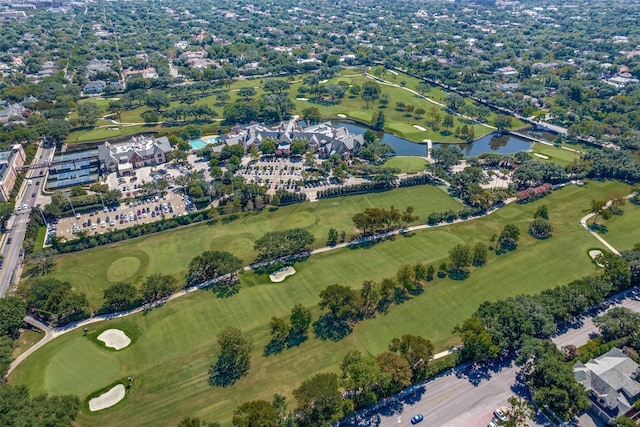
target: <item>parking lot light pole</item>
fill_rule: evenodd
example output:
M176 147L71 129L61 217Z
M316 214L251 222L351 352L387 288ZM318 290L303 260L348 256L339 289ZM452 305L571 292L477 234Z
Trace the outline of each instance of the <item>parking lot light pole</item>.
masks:
M39 207L37 208L40 213L43 220L45 224L45 225L47 228L47 230L49 226L45 217L41 208L42 207Z
M67 200L69 201L74 217L75 222L77 227L80 228L77 219L77 215L74 208L72 203L71 201L71 197L69 196L67 196Z

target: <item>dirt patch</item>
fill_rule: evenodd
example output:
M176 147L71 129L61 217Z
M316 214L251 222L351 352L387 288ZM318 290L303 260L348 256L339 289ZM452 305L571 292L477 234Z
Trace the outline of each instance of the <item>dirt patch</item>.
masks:
M123 384L117 384L106 392L94 398L89 401L89 408L92 412L97 411L108 408L115 405L125 397L126 392L125 388Z
M108 329L103 332L97 337L98 340L104 342L107 347L113 348L116 350L120 350L127 347L131 343L131 339L122 331L118 329Z

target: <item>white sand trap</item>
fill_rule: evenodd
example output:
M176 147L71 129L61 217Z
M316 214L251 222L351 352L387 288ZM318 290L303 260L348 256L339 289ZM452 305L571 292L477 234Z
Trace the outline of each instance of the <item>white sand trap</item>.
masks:
M318 82L321 84L323 84L328 82L328 80L324 79L326 80L322 80Z
M275 283L278 283L284 281L287 277L296 273L296 271L293 267L289 266L284 268L283 268L269 275L271 281Z
M108 329L101 333L97 338L99 340L104 342L105 346L113 348L116 350L120 350L127 347L131 343L131 339L122 331L117 329Z
M335 115L339 116L337 117L346 118L347 116L345 114L339 113Z
M549 156L538 153L534 153L533 152L534 156L544 159L549 159Z
M97 411L108 408L115 405L125 397L125 388L123 384L118 384L106 392L94 398L89 401L89 407L91 411Z
M296 100L303 101L308 101L308 98L300 97L301 98L296 98Z
M605 267L602 264L597 262L596 259L598 256L603 254L602 251L598 250L590 250L589 252L589 256L597 263L595 264L601 267Z
M414 125L412 126L418 130L422 131L426 131L427 129L419 125Z

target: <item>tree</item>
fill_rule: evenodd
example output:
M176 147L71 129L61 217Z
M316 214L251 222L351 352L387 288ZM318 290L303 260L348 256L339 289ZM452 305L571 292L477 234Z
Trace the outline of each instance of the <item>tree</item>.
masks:
M610 341L625 337L631 337L636 335L640 326L640 314L634 312L625 307L614 307L602 315L594 318L594 323L599 327L604 342Z
M243 87L238 90L238 96L244 98L250 98L256 95L256 90L252 87Z
M39 426L62 427L73 425L80 407L79 397L70 395L49 397L45 395L41 395L31 398L27 386L15 386L4 383L0 388L0 421L0 425L7 426Z
M0 299L0 337L6 336L14 340L18 338L20 334L19 329L24 326L24 318L26 314L26 310L27 304L19 298L10 296ZM3 370L0 375L4 373Z
M548 209L546 205L540 205L534 214L534 219L539 218L546 219L544 220L549 220L548 213Z
M389 351L399 354L407 361L411 369L412 373L413 382L418 382L426 378L427 368L429 361L433 355L434 347L430 340L419 336L411 335L403 335L400 339L394 338L389 346Z
M78 116L88 125L93 125L101 115L101 111L97 104L93 102L84 102L78 106Z
M385 122L384 112L380 111L373 114L372 125L375 129L383 129Z
M456 93L452 93L446 96L445 103L448 109L454 112L458 112L465 104L464 98Z
M273 405L269 402L262 400L257 400L255 401L245 402L236 409L233 414L232 423L236 427L278 427L278 415Z
M250 360L250 353L252 348L252 344L248 339L244 337L239 329L232 327L227 327L218 334L217 338L219 349L217 361L209 370L209 385L226 387L233 384L248 373L251 365Z
M514 251L517 247L517 243L519 239L519 230L515 224L506 224L503 229L497 240L496 251L499 254L508 251Z
M506 420L504 421L498 421L497 425L507 427L518 427L526 425L527 421L533 419L534 413L532 405L529 405L526 400L513 396L508 399L509 406L504 413Z
M505 131L509 129L511 127L512 123L511 117L502 115L499 115L495 118L494 123L495 127L500 131Z
M384 375L374 359L369 357L364 357L361 352L357 350L353 350L348 352L343 359L340 368L342 372L341 378L341 384L354 402L356 408L366 407L376 402L382 393L380 390L385 388L390 379L389 377Z
M471 262L474 267L478 267L482 266L487 263L488 254L488 250L486 245L481 242L477 242L473 249L472 261Z
M328 236L326 244L329 246L335 246L339 238L337 230L334 228L330 228L328 232Z
M203 283L209 280L219 278L228 275L232 277L242 268L242 260L230 253L225 251L207 251L193 258L189 264L186 282L187 286L191 286Z
M302 118L309 124L315 124L319 123L322 119L321 113L320 112L317 107L309 107L302 110Z
M311 311L306 307L300 304L296 304L291 311L290 320L289 341L299 342L306 339L308 329L311 323Z
M442 125L447 131L454 126L454 117L450 114L449 114L445 116L442 122Z
M379 367L382 374L388 376L390 380L387 387L385 387L381 390L384 396L388 396L398 392L409 386L411 384L413 374L408 361L400 355L390 352L384 352L376 356L376 362Z
M145 102L146 106L155 110L159 110L163 108L168 107L170 103L168 98L166 92L159 90L154 90L149 93L146 96Z
M416 89L422 96L431 89L431 87L428 83L424 82L420 82L416 87Z
M254 245L254 250L260 254L259 259L273 259L284 256L295 254L303 251L314 242L315 238L311 233L304 229L300 228L296 228L288 230L271 232L267 233L257 240Z
M604 252L597 257L595 261L604 266L603 279L613 286L614 290L620 291L629 287L631 279L631 272L629 263L624 258L609 252Z
M328 309L334 320L341 322L348 322L354 320L359 312L359 307L358 296L351 288L335 284L329 286L320 293L320 301L319 306L323 309Z
M528 233L534 238L542 240L551 237L553 231L553 227L551 223L547 220L541 217L537 217L530 224L528 229Z
M298 418L298 424L303 427L309 426L318 427L330 426L332 424L343 416L342 405L342 396L338 386L338 376L334 373L322 373L316 375L310 379L304 381L298 388L293 391L293 395L297 402L296 414Z
M606 209L607 203L605 200L600 200L592 199L590 208L590 212L594 214L593 219L593 225L596 226L597 224L597 219L599 215L604 219L608 219L610 216L610 212Z
M139 305L140 302L137 289L132 284L119 282L118 283L111 285L103 291L103 296L105 301L102 307L102 311L111 312L117 312L129 309Z
M494 344L491 336L480 319L474 316L465 320L462 325L457 325L452 332L459 334L463 343L461 351L462 357L466 360L484 360L496 357L499 351L499 347Z
M467 245L458 244L452 248L449 252L449 273L450 277L454 278L463 279L469 274L467 268L471 263L471 251Z
M158 274L152 274L146 278L141 287L141 293L145 303L151 303L168 297L177 290L177 280L171 276Z

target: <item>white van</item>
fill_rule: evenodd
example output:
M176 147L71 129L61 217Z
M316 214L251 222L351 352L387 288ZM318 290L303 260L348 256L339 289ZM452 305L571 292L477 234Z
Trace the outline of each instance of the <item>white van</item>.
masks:
M32 181L30 178L28 181L28 186L32 185Z

